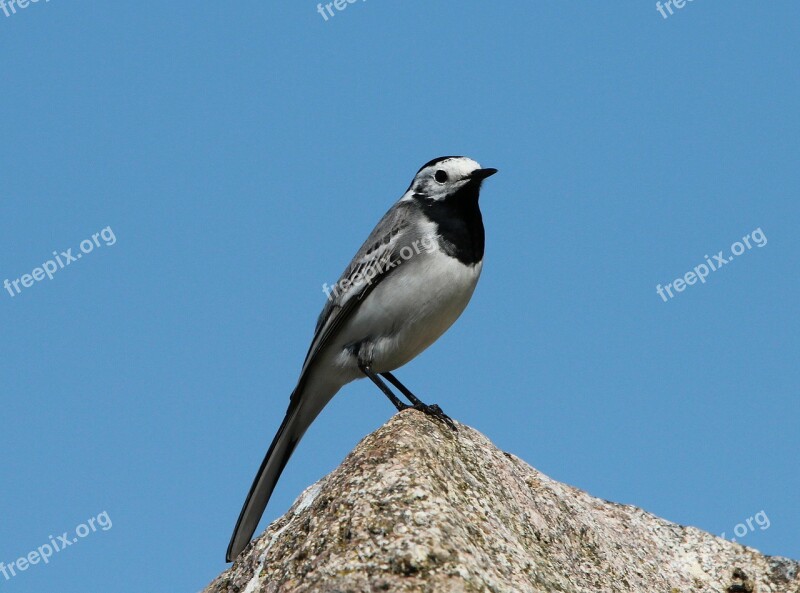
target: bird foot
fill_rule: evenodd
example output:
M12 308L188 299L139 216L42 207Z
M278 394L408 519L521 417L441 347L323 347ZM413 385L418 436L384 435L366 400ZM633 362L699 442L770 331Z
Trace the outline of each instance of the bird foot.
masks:
M450 417L443 412L439 405L435 404L429 405L421 403L413 405L407 405L404 409L411 408L420 411L429 416L444 423L445 424L454 431L458 430L456 425Z

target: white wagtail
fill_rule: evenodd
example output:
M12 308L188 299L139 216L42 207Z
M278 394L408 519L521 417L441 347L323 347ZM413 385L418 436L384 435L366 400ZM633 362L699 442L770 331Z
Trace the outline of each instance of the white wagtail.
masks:
M227 551L226 561L231 562L249 543L280 475L298 442L312 422L341 387L356 379L367 377L401 410L412 407L456 427L437 405L426 405L411 393L391 372L409 362L439 338L458 318L470 300L481 272L485 238L479 202L482 181L497 172L492 168L483 168L471 158L450 156L435 159L425 164L417 173L408 189L382 218L345 270L319 317L314 336L285 417L259 469L240 514ZM404 404L384 382L381 376L398 389L412 404Z

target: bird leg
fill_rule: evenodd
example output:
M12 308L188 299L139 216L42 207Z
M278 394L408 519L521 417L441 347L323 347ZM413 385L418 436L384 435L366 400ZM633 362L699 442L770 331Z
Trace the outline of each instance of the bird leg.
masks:
M445 423L453 430L457 430L457 427L450 417L445 414L437 404L427 405L418 398L407 388L390 372L385 372L380 374L385 378L405 396L412 402L412 407Z
M389 388L371 368L369 364L359 362L359 369L386 395L399 412L406 409L411 406L401 401Z

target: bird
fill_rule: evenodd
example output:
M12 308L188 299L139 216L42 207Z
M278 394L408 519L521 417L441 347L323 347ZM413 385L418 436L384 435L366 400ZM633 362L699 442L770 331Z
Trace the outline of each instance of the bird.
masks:
M498 171L493 168L483 168L475 161L465 156L443 156L429 161L418 170L407 190L380 220L332 288L323 288L329 296L317 321L315 332L284 418L255 477L237 521L225 557L231 563L249 544L278 480L301 437L331 399L346 383L366 377L401 411L413 407L456 430L456 425L437 404L426 405L398 380L392 372L409 362L434 342L457 320L471 299L483 267L485 233L478 199L483 181ZM393 385L411 404L404 403L385 382Z

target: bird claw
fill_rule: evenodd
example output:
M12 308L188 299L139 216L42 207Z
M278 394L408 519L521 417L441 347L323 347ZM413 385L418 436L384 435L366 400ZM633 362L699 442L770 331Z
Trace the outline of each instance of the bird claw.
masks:
M417 404L410 407L424 413L429 416L446 424L450 428L455 431L458 430L456 425L450 417L443 412L439 405L435 404L430 405L422 404Z

